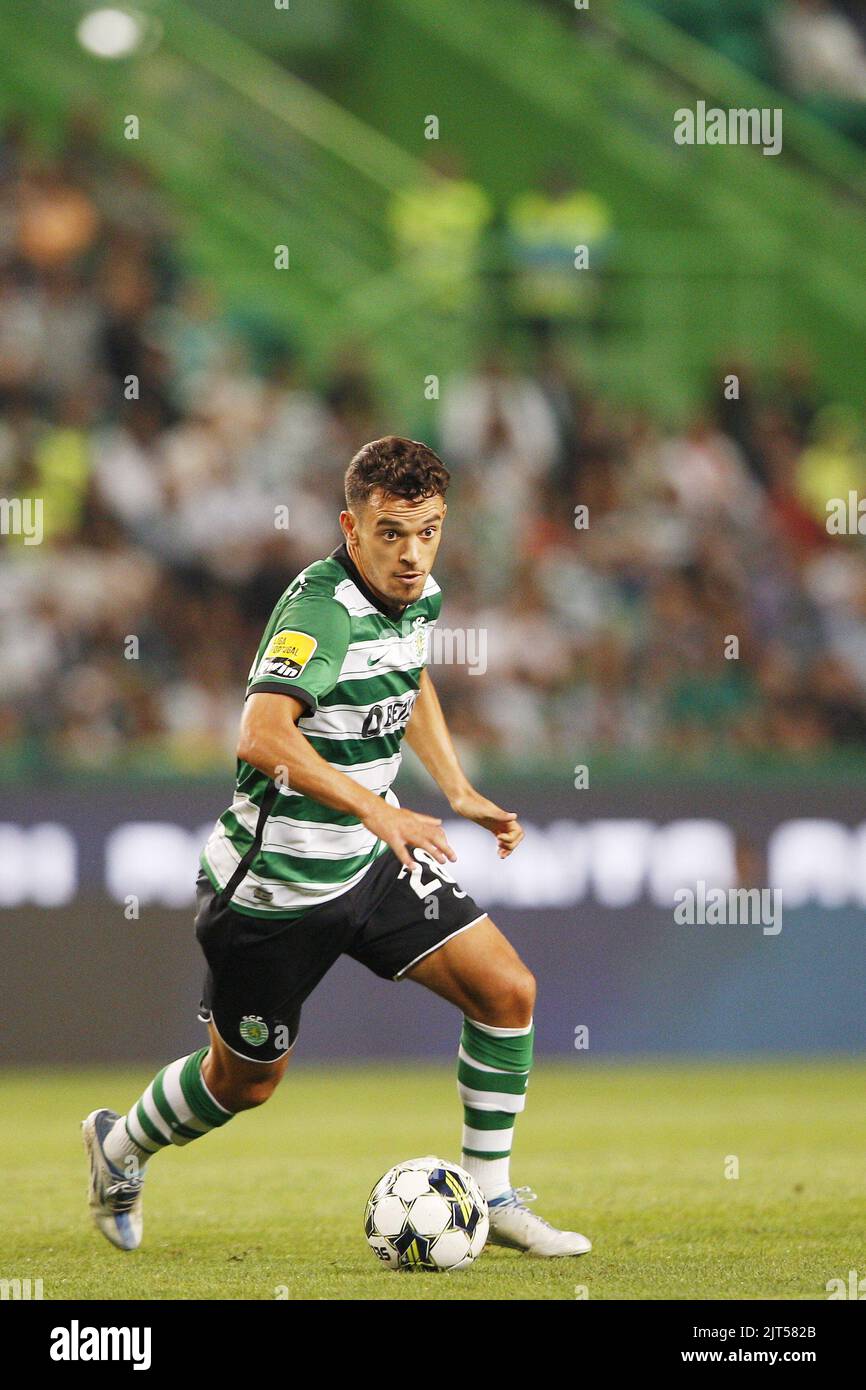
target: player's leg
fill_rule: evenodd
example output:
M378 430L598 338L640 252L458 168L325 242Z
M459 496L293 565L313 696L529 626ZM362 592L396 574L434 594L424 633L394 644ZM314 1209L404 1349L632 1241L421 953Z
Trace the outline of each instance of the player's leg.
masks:
M461 1164L476 1178L489 1202L492 1241L541 1256L578 1255L591 1249L590 1241L578 1233L557 1231L526 1206L532 1195L525 1189L514 1189L510 1176L510 1161L516 1116L522 1113L533 1059L535 980L517 953L488 916L468 928L455 933L406 971L405 975L462 1009L463 1019L458 1062L458 1087L464 1110Z
M510 1159L516 1118L523 1110L533 1055L535 980L518 954L488 916L442 944L407 971L405 975L457 1006L463 1015L458 1064L458 1086L464 1109L462 1163L476 1178L490 1203L511 1192Z
M482 1187L491 1210L491 1239L539 1255L579 1254L591 1249L589 1241L575 1233L556 1231L527 1208L526 1189L515 1190L510 1181L509 1164L516 1116L523 1111L533 1051L535 982L516 951L472 898L455 883L447 869L423 851L415 849L416 869L409 871L389 852L369 876L374 889L367 904L359 904L360 928L346 952L385 979L411 978L456 1005L464 1015L458 1065L458 1085L464 1108L463 1162Z
M466 1015L488 1026L507 1029L527 1029L531 1026L536 994L534 977L509 941L486 915L468 929L460 931L428 954L405 972L405 977L417 981L457 1006Z
M236 1113L258 1106L270 1097L286 1070L290 1053L270 1062L252 1062L240 1056L225 1045L211 1022L209 1026L210 1046L169 1064L160 1071L126 1115L118 1118L102 1140L102 1149L109 1162L130 1175L141 1175L150 1157L168 1145L183 1146L224 1125Z
M274 1062L252 1062L232 1051L220 1038L212 1022L209 1026L210 1046L202 1067L202 1079L217 1102L232 1113L254 1108L264 1103L273 1093L285 1073L291 1056L290 1051Z
M126 1250L138 1248L142 1237L142 1189L147 1162L168 1145L184 1146L227 1124L236 1113L261 1104L273 1093L288 1064L288 1054L270 1063L253 1063L229 1051L210 1024L211 1047L201 1049L162 1068L125 1116L104 1108L92 1112L83 1123L83 1138L90 1162L90 1204L96 1226L114 1245Z
M258 1106L270 1097L286 1070L290 1053L270 1062L250 1061L234 1052L223 1042L211 1021L209 1025L210 1046L172 1063L160 1071L125 1117L120 1116L102 1143L104 1154L115 1165L140 1174L153 1154L170 1145L183 1146L224 1125L236 1113Z
M118 1248L136 1249L142 1238L142 1189L147 1164L163 1147L187 1145L229 1122L235 1114L263 1103L273 1092L284 1072L297 1035L302 1001L339 952L342 937L312 912L310 924L286 932L278 920L267 932L241 917L199 876L196 933L208 963L202 1018L209 1023L210 1044L163 1067L124 1116L106 1108L93 1111L83 1123L83 1135L90 1166L90 1206L96 1227Z

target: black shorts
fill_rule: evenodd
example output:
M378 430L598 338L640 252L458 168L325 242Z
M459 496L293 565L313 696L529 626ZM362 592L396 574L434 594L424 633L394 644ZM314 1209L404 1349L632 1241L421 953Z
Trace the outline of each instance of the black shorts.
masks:
M410 873L388 848L353 888L294 919L264 919L235 911L201 871L197 881L196 935L208 963L199 1017L213 1023L221 1039L234 1052L250 1061L271 1062L286 1054L297 1036L302 1005L340 955L350 955L382 978L398 980L425 956L487 915L451 878L437 877L437 862L423 851L412 851L418 867Z

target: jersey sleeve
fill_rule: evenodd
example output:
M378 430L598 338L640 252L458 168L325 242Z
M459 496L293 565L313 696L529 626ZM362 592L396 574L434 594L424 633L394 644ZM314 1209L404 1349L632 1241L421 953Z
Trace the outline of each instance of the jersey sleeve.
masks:
M337 683L349 643L350 617L344 606L331 597L300 594L279 605L269 625L251 671L246 693L283 693L293 696L306 706L307 715L315 713L320 700L332 690Z

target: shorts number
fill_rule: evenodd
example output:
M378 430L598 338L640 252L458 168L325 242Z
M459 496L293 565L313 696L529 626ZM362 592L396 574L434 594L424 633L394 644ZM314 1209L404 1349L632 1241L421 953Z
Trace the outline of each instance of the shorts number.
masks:
M460 898L467 896L466 892L458 889L455 881L447 870L440 864L425 849L413 847L412 853L417 862L409 874L410 886L422 900L440 889L444 882L451 886L455 897ZM423 881L423 868L425 864L433 870L436 876L427 882ZM407 871L404 865L398 877L402 877Z

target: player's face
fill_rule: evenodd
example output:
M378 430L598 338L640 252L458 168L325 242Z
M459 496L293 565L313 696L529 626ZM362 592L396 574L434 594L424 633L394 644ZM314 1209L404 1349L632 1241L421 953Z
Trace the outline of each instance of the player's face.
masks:
M378 490L355 512L342 512L341 520L350 555L369 586L390 604L405 606L419 599L436 558L447 508L443 498L439 496L412 501L387 495Z

